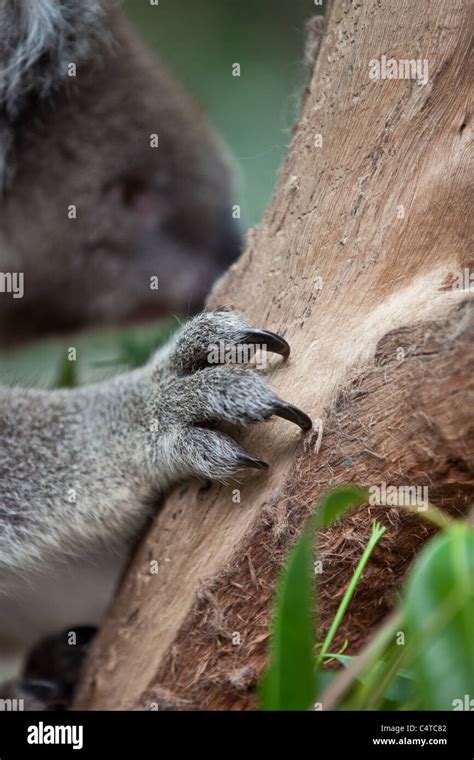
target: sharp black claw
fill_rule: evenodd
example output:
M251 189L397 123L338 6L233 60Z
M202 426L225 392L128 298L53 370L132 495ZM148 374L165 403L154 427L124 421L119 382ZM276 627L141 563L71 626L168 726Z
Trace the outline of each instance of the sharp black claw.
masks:
M274 405L273 414L296 424L304 431L309 431L312 427L312 422L308 415L293 405L280 401Z
M264 469L268 469L269 465L266 461L258 459L244 453L240 453L238 457L238 463L240 467L247 468L251 468L263 470Z
M290 346L281 336L269 331L257 329L251 329L246 332L238 342L242 344L247 344L258 345L271 352L279 354L286 360L290 354Z

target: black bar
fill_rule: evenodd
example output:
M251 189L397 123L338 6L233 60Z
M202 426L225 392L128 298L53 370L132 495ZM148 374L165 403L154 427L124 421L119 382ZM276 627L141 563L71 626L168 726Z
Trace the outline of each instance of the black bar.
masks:
M287 713L159 712L12 712L0 712L0 760L14 760L25 757L130 758L137 760L147 756L157 758L164 754L181 756L187 751L192 758L201 756L225 758L238 752L242 759L257 756L258 760L267 760L273 750L281 758L289 748L292 760L296 754L312 759L352 756L388 758L403 756L407 758L452 758L456 760L471 760L474 756L473 717L471 712L327 712ZM60 742L67 739L79 746L76 751L72 744L47 744L50 737ZM28 743L32 740L43 740L42 744Z

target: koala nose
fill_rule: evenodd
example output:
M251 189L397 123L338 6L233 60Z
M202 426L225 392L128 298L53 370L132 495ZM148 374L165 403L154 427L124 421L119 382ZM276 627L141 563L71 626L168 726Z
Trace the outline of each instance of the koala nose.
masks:
M217 244L216 253L216 258L220 265L228 266L238 258L244 247L245 240L240 220L233 217L233 207L228 207L221 212L220 227L220 233Z

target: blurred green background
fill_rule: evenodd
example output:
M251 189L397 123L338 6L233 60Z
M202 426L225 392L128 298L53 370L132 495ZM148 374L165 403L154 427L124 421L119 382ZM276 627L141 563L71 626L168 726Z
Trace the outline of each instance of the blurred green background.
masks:
M172 74L194 96L229 149L236 171L237 202L241 204L243 228L257 224L272 195L278 171L291 141L291 128L297 118L301 94L306 78L304 59L304 27L306 19L322 9L309 0L159 0L158 5L152 5L153 0L125 0L124 7L143 40L155 51ZM48 340L22 349L0 352L0 384L51 387L100 380L128 367L140 364L152 348L161 343L177 324L173 319L165 323L113 329L100 329L65 338ZM71 345L77 349L77 363L66 363L66 350ZM233 63L240 63L241 77L232 76Z
M160 57L172 73L200 103L210 120L229 148L236 163L239 195L245 224L253 225L258 222L271 197L277 171L286 153L290 138L290 129L297 116L300 92L305 77L304 54L304 21L317 10L312 0L159 0L159 6L151 6L149 0L127 0L124 5L132 21L145 41ZM232 63L240 63L241 77L232 76Z

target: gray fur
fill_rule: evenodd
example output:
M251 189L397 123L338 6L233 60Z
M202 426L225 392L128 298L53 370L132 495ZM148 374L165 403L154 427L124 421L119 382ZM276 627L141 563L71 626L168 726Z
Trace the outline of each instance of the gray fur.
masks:
M0 271L25 273L25 298L16 300L5 293L0 301L0 342L12 343L56 330L132 318L151 308L182 312L199 307L213 280L237 256L238 230L231 214L232 186L228 162L201 113L141 44L112 0L0 0L0 193ZM223 340L233 344L246 327L237 316L223 311L195 318L145 367L98 385L66 391L0 389L0 637L28 646L42 635L78 622L99 623L133 542L138 537L159 496L177 482L190 477L226 480L240 470L242 452L234 440L217 429L221 422L247 424L268 418L276 397L260 375L250 369L205 366L208 345ZM161 150L150 149L150 133L159 133ZM79 210L78 220L71 221L66 213L71 203ZM79 76L68 78L67 64L76 63ZM149 282L159 274L160 292L151 291Z
M188 314L199 311L213 282L240 253L239 221L233 218L233 186L229 162L201 112L140 40L119 5L110 0L0 0L0 272L23 272L25 284L24 298L15 299L0 294L0 345L8 345L90 325L149 319L168 313ZM68 76L68 63L76 64L75 76ZM160 10L147 9L157 19Z
M0 585L5 592L18 573L28 576L64 559L132 541L144 524L154 498L179 481L193 477L225 481L241 469L242 449L227 435L216 429L223 423L246 425L269 418L277 397L259 373L247 367L205 366L208 347L220 341L232 346L245 333L246 325L238 316L225 310L195 316L145 367L100 384L77 389L49 391L6 389L0 390L0 423L2 432L0 454ZM70 498L73 488L76 500Z
M15 118L28 97L34 95L41 97L48 95L56 84L67 76L67 64L71 62L79 64L88 58L98 41L103 41L105 32L103 26L104 0L0 0L0 102L10 118Z

